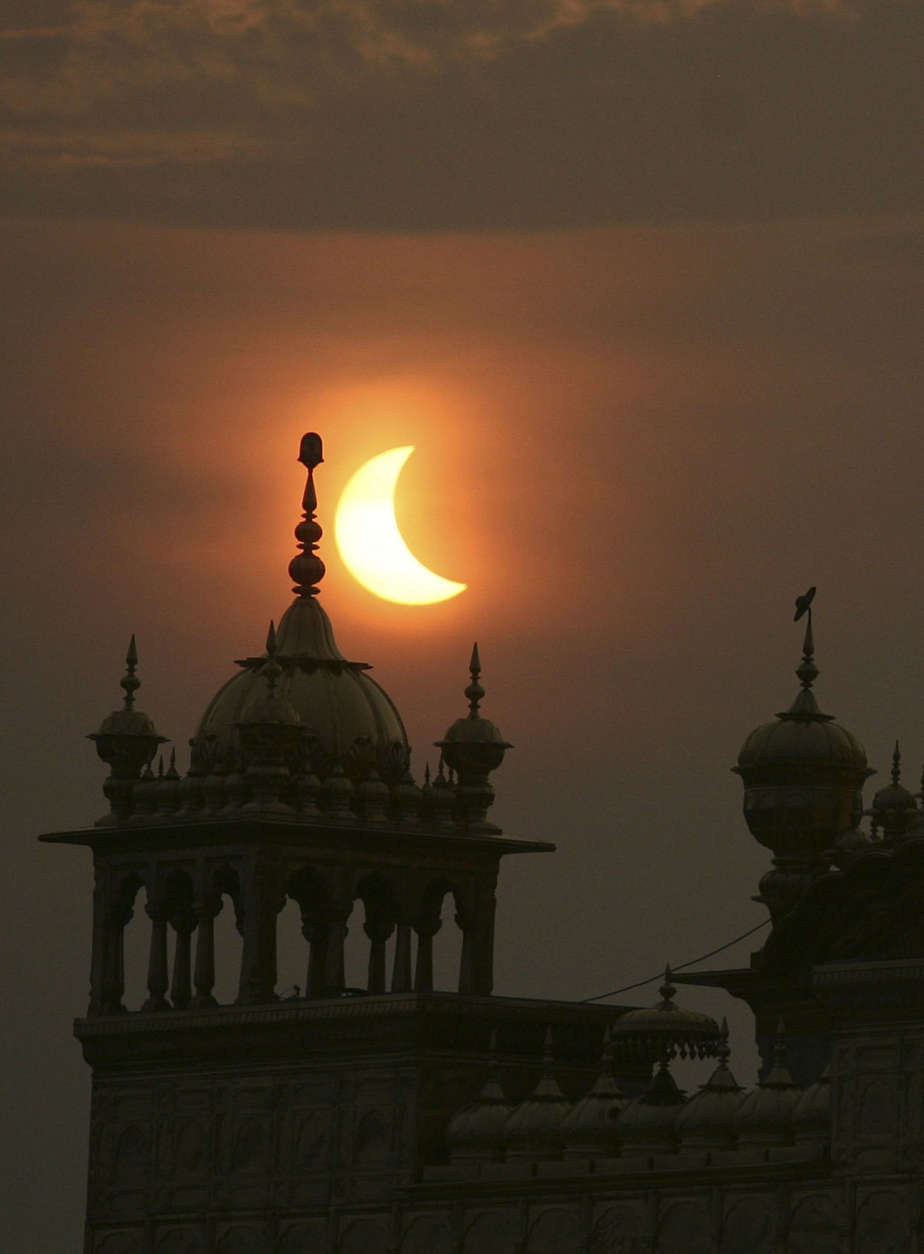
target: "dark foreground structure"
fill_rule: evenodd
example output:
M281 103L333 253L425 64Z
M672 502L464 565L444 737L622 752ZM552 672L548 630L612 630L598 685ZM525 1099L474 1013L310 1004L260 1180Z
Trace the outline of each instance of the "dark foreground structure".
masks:
M897 749L890 783L873 798L869 833L859 830L867 758L855 738L817 707L809 596L799 691L790 707L747 737L738 760L748 827L774 858L759 888L773 928L749 967L684 977L686 983L720 985L752 1007L763 1060L760 1085L744 1092L730 1070L726 1034L707 1016L678 1007L669 973L657 1005L646 1009L492 997L495 885L502 855L551 851L552 845L508 839L490 822L491 778L510 746L484 715L477 648L465 694L470 708L443 736L439 773L417 785L399 712L361 664L343 658L316 593L323 575L312 473L321 460L320 440L307 435L301 447L309 478L291 571L297 595L259 657L247 657L209 705L192 740L188 774L155 760L163 740L135 703L137 655L129 648L123 703L92 738L111 772L104 787L111 811L92 828L43 838L91 848L95 870L90 1008L74 1029L93 1072L86 1254L888 1254L924 1250L924 812L900 782ZM298 903L305 945L306 987L283 999L276 985L277 919L288 900ZM140 1011L125 1011L124 931L143 900L150 933L146 999ZM433 942L448 897L462 936L457 992L433 991ZM223 907L236 918L240 961L237 1000L216 1004L216 918ZM345 988L344 939L354 903L361 902L369 969L365 989ZM678 1092L669 1067L676 1055L702 1059L703 1086L690 1098Z

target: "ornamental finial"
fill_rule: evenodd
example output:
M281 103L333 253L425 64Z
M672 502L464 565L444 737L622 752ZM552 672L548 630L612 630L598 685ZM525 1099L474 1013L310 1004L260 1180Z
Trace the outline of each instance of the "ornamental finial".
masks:
M124 692L123 702L125 710L131 710L133 706L136 692L141 682L135 674L138 662L138 654L134 632L131 636L126 655L126 673L120 681L120 685Z
M811 586L807 592L797 597L795 603L794 621L798 621L803 615L807 616L806 626L803 644L803 658L796 672L804 690L810 689L819 672L814 662L814 645L812 627L812 615L811 604L815 596L816 586Z
M485 695L485 691L479 681L481 667L477 641L473 646L469 667L471 680L465 689L464 694L469 702L469 718L479 718L479 706Z
M289 574L296 583L292 590L300 597L314 597L319 591L317 585L325 574L325 564L316 554L318 543L323 533L315 518L317 499L313 477L313 470L323 462L321 437L317 433L309 432L302 436L298 460L306 467L308 474L302 503L303 517L294 530L300 551L289 564Z
M900 782L901 770L901 759L900 742L896 739L894 747L892 758L891 778L893 786L898 786Z

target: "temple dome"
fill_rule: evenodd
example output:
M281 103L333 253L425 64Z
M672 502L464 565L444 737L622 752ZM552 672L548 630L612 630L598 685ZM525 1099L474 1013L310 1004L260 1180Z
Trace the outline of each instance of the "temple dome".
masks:
M339 761L349 767L351 757L366 760L356 763L361 768L374 767L380 774L400 776L408 766L409 748L401 716L388 694L367 673L367 663L347 661L337 646L328 616L314 597L298 597L283 616L276 633L277 651L274 657L281 669L277 687L278 697L289 704L312 737L312 757L322 774ZM229 679L209 702L193 739L200 753L211 761L228 758L234 751L236 725L245 720L265 697L266 687L262 672L268 658L264 655L239 660L240 672Z
M388 783L398 783L409 769L409 748L403 722L391 698L367 673L369 664L347 660L336 645L332 625L316 597L326 568L316 552L322 531L315 517L317 502L312 471L323 461L320 437L310 432L302 438L299 459L309 472L303 500L303 517L294 530L300 551L288 566L297 596L282 618L264 655L237 660L241 670L223 685L208 704L192 742L194 760L199 772L236 769L239 726L252 720L278 722L277 714L267 714L267 670L272 652L274 676L271 704L304 729L314 772L324 778L336 765L356 780L376 772Z

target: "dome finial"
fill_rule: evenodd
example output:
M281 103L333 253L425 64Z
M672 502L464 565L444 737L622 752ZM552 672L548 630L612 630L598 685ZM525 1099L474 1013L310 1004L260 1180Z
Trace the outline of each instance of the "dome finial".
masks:
M138 655L135 636L132 632L126 655L126 673L119 683L124 692L123 702L125 710L131 710L134 703L135 693L141 682L135 674L138 662Z
M795 603L794 621L798 621L803 615L807 616L803 645L803 655L802 660L796 672L800 680L803 690L810 690L815 679L819 673L814 661L814 646L812 626L812 615L811 604L817 590L813 585L807 592L797 597Z
M891 778L893 786L898 786L900 782L901 768L901 759L900 742L896 739L894 747L892 758Z
M474 642L469 666L471 677L471 681L464 690L464 694L468 700L470 709L469 718L479 718L479 706L485 695L485 691L479 681L481 666L477 642Z
M325 574L325 564L316 554L319 541L323 533L315 518L317 499L312 472L323 461L321 437L317 433L309 432L302 436L298 460L307 468L308 474L302 503L303 519L296 525L295 534L301 552L296 555L289 564L289 574L296 583L292 590L300 597L314 597L319 591L317 585Z

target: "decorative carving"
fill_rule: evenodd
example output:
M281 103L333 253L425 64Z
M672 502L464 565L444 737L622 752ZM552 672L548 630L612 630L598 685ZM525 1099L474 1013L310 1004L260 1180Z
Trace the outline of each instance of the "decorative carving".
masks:
M204 1242L201 1230L192 1228L169 1228L158 1235L156 1246L156 1254L203 1254L204 1248Z
M285 1230L279 1240L275 1254L314 1254L327 1249L327 1220L317 1219L297 1224Z
M142 1232L136 1230L111 1233L102 1236L94 1248L94 1254L141 1254L142 1246Z
M216 1250L216 1254L270 1254L271 1243L266 1231L247 1226L235 1226L226 1230L218 1239Z
M381 1221L370 1219L361 1219L348 1222L340 1236L336 1249L338 1254L389 1254L389 1244L387 1230Z
M520 1254L520 1232L521 1228L519 1215L513 1210L495 1210L477 1214L467 1228L462 1242L462 1254Z
M436 1214L420 1216L412 1220L406 1230L400 1245L400 1254L457 1254L457 1242L453 1234L449 1216Z
M640 1210L623 1207L614 1207L604 1212L595 1223L589 1240L587 1254L642 1254L648 1248L643 1238L644 1220Z
M656 1254L711 1254L715 1247L712 1225L703 1203L684 1200L670 1205L663 1211L658 1227Z
M527 1254L559 1254L563 1251L580 1250L583 1238L584 1226L582 1212L572 1209L556 1208L543 1211L531 1225L526 1246Z
M863 1254L903 1254L911 1248L910 1229L907 1200L901 1193L883 1190L869 1194L860 1201L856 1214L855 1249Z
M370 1166L382 1164L388 1159L390 1147L390 1126L379 1109L369 1109L361 1114L356 1125L354 1140L353 1162L358 1166Z
M843 1217L835 1207L833 1200L829 1195L818 1194L808 1196L797 1203L792 1213L786 1246L787 1254L842 1254Z
M774 1208L768 1200L763 1198L745 1198L731 1204L727 1212L723 1226L719 1248L720 1254L773 1254L775 1249L776 1225Z

